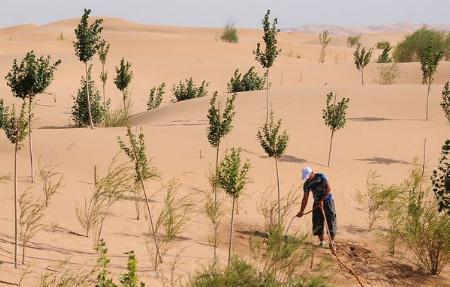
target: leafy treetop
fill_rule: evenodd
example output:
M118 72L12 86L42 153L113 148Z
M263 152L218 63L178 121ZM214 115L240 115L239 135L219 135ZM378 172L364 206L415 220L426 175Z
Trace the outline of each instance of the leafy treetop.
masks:
M96 19L90 26L88 22L91 11L90 9L84 9L84 13L75 31L76 39L73 43L75 50L75 52L80 61L85 63L92 59L102 44L101 31L102 33L103 27L100 26L103 22L103 19Z
M278 21L276 17L271 24L269 18L270 14L270 10L268 10L265 15L263 21L263 26L264 32L263 39L265 43L265 51L262 51L260 43L257 43L256 51L253 51L255 58L264 68L268 69L272 66L274 61L277 56L281 51L277 49L277 40L276 36L280 30L277 27Z

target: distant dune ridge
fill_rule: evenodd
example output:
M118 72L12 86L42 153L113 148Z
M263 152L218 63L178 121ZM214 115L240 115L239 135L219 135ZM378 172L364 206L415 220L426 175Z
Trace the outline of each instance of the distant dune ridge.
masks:
M282 29L286 32L297 32L309 34L318 34L325 30L326 30L331 34L337 36L343 36L363 34L374 33L383 33L387 32L404 33L410 33L424 26L438 30L445 31L450 31L450 25L432 25L422 24L400 23L389 25L382 25L359 27L338 26L334 25L306 25L298 27Z

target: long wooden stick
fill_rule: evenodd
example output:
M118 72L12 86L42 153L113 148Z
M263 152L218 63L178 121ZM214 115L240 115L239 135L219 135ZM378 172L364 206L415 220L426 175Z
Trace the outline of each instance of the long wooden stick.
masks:
M332 253L336 259L336 260L338 264L339 265L345 269L352 275L353 275L358 282L361 287L365 287L360 278L354 271L353 269L345 265L340 259L337 254L334 243L330 243L334 241L332 241L330 233L328 226L328 224L323 207L321 205L320 207L326 228L327 234L329 239L332 252Z

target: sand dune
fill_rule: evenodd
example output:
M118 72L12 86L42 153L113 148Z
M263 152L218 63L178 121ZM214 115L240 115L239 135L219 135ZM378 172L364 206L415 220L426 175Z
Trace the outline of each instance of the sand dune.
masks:
M356 190L364 190L367 173L371 170L377 171L386 183L400 182L406 176L414 157L421 157L423 141L427 137L427 165L431 168L436 165L442 143L450 134L450 129L439 106L442 84L449 79L450 62L440 64L431 93L430 121L424 121L426 87L421 84L419 63L399 64L401 73L395 86L377 86L378 71L376 64L371 64L366 73L367 86L360 86L360 73L354 68L351 48L345 47L345 37L339 36L328 49L326 64L318 64L319 49L316 35L282 32L278 40L283 51L271 71L271 104L277 118L281 118L290 136L287 154L280 162L281 186L284 194L300 185L299 170L307 164L329 176L335 196L339 221L339 239L357 242L384 260L382 241L365 231L366 214L358 208L355 198ZM251 52L262 35L260 30L240 30L240 44L226 44L217 39L221 29L185 28L142 25L115 18L105 18L104 36L112 45L106 68L111 73L106 91L114 107L121 104L121 95L112 82L115 67L123 56L133 64L134 78L131 85L133 108L132 124L143 128L149 155L162 175L161 181L148 183L148 188L154 191L173 177L180 178L183 194L191 193L196 204L189 229L183 233L183 237L169 253L171 258L184 248L177 274L184 276L211 262L212 250L207 243L210 232L203 208L204 195L209 189L206 175L214 161L214 153L206 138L207 118L210 96L174 104L170 90L173 84L192 76L196 82L210 81L209 92L219 91L221 101L226 101L226 84L237 67L244 71L254 66L262 73ZM36 105L33 137L36 156L48 162L60 163L64 178L64 188L54 199L45 218L45 229L34 238L26 261L32 262L36 273L28 278L28 286L34 286L38 275L46 266L68 257L77 264L93 265L97 256L92 249L92 239L77 235L83 231L75 216L75 209L91 191L94 164L101 174L119 150L115 140L125 134L125 128L97 128L93 131L86 128L68 128L72 98L79 86L83 68L74 55L72 41L76 18L40 26L22 26L0 29L0 75L6 75L14 58L20 58L31 48L40 54L49 54L63 61L49 90L50 95L40 95ZM223 148L242 147L244 156L252 162L251 176L253 180L244 194L237 222L240 231L262 228L261 218L256 207L264 191L275 184L273 161L265 156L256 139L257 129L263 124L265 116L265 93L260 91L237 94L236 113L233 132L224 140ZM126 259L124 252L134 249L138 257L142 278L154 286L160 285L151 271L143 235L147 230L147 222L134 220L134 202L123 200L116 205L105 223L104 234L113 262L113 273L120 273ZM0 185L0 227L0 278L1 282L16 282L21 273L12 266L13 236L13 203L12 182ZM336 135L331 168L326 167L330 131L323 125L321 114L326 94L332 91L351 100L347 127ZM145 105L150 88L163 81L167 84L166 98L160 108L147 112ZM0 174L12 174L13 147L2 133L0 137ZM20 192L30 185L27 149L19 153ZM363 42L371 45L380 40L402 39L404 31L363 34ZM16 103L4 81L0 81L0 97L8 103ZM424 282L424 286L446 286L449 274L443 271L444 277ZM294 222L294 228L310 232L310 219ZM340 286L355 286L339 272L333 280ZM382 272L375 272L372 286L384 286L380 282L389 278ZM157 193L152 204L155 211L159 210L163 194ZM100 65L96 57L93 70L98 88ZM399 286L408 286L409 279L396 273ZM222 241L219 253L222 260L226 258L226 241ZM229 221L226 216L223 226L225 236ZM60 32L65 36L65 40L56 40ZM170 266L164 265L161 271L168 272ZM37 195L40 188L32 187Z

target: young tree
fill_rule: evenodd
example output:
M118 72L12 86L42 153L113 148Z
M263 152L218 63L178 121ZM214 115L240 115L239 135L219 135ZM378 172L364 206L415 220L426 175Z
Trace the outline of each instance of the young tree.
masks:
M447 119L450 125L450 93L449 82L446 82L446 83L442 92L442 99L441 106Z
M271 24L269 19L270 13L270 9L266 13L262 22L264 31L263 39L265 43L265 50L263 51L260 43L257 43L256 50L253 51L255 58L261 65L266 71L265 75L266 81L266 122L268 121L269 113L269 72L277 56L281 51L277 47L277 35L280 30L277 27L278 21L276 17Z
M38 95L44 93L53 80L54 78L54 73L61 62L61 59L53 63L52 64L50 56L44 57L43 56L37 57L33 51L27 53L20 63L15 59L11 69L5 78L14 96L20 98L24 101L28 101L28 126L29 148L31 172L31 179L34 183L34 167L33 160L32 137L32 127L31 123L33 115L32 111L34 98Z
M428 120L429 108L429 97L431 86L434 80L434 74L436 73L439 62L443 57L444 53L440 50L436 49L430 41L425 47L424 51L420 59L422 74L422 78L423 84L427 85L427 91L426 114L426 120Z
M149 99L148 97L147 106L147 110L151 110L156 108L160 106L162 102L165 91L165 84L163 81L158 88L154 87L150 90Z
M228 260L228 266L230 265L232 245L233 244L234 222L234 213L236 199L238 199L240 195L243 191L249 181L247 174L250 168L250 164L248 160L244 162L241 161L240 150L233 148L230 153L226 154L223 160L220 164L217 173L217 179L219 184L230 197L232 197L232 210L231 214L230 235L229 241Z
M319 39L321 47L319 59L319 63L324 63L325 59L326 52L325 50L331 40L331 36L330 36L328 31L326 30L320 34L319 35Z
M92 78L91 65L88 70L87 79L82 76L81 83L81 87L78 89L77 96L73 98L75 102L72 108L71 114L73 120L77 126L86 126L92 124L96 125L102 122L105 118L106 110L108 106L108 101L107 106L103 106L101 102L101 97L98 91Z
M218 93L216 91L210 101L210 108L208 111L208 115L209 125L207 130L207 134L208 140L211 146L216 149L215 173L214 177L217 176L219 160L220 143L225 136L230 133L233 127L232 125L232 121L235 114L234 107L234 102L237 94L233 94L231 98L227 98L224 111L221 111L220 102L216 104L217 97ZM212 208L217 212L219 207L217 197L217 186L213 183L214 204ZM214 227L214 260L216 260L217 232L217 225L213 221Z
M381 55L378 58L377 63L390 63L392 62L392 58L390 56L390 52L392 48L389 42L380 42L378 43L377 44L377 48L381 49L383 50Z
M323 110L323 114L322 118L324 119L325 123L331 130L331 135L329 151L328 160L328 167L330 166L331 154L334 134L337 130L341 129L345 126L346 122L346 116L349 102L349 98L343 98L340 102L336 103L337 95L332 92L327 95L326 106ZM330 102L333 100L333 103Z
M125 62L124 58L122 58L120 63L120 67L115 67L116 75L114 82L116 86L123 94L123 105L125 111L126 107L127 89L133 77L133 72L129 69L131 69L131 63L127 62Z
M108 73L105 69L106 60L109 52L110 46L110 44L103 40L100 44L98 53L102 66L102 71L100 75L100 78L102 82L103 103L105 106L106 104L106 97L105 88L108 77Z
M360 72L361 70L361 81L363 86L364 84L364 71L365 67L369 64L372 54L373 51L372 48L367 51L365 47L364 46L361 50L361 46L359 43L354 53L354 62L356 67Z
M450 140L446 140L442 148L442 154L440 159L438 168L433 171L432 177L432 181L433 191L436 197L438 205L439 212L445 212L450 215Z
M144 181L152 178L156 178L159 176L155 168L150 165L147 159L145 149L144 135L141 129L138 135L131 132L131 127L127 127L127 136L129 144L128 146L119 136L118 139L118 143L120 148L130 159L134 163L135 169L135 182L139 183L144 195L147 210L150 222L150 226L156 250L156 256L155 261L159 260L162 264L162 258L155 229L153 218L149 204L147 195L144 183ZM136 193L136 203L137 213L139 210L137 192ZM139 213L136 215L139 216Z
M270 119L258 130L257 137L262 147L268 156L274 158L276 171L277 184L278 218L278 224L281 225L281 197L279 180L278 163L278 159L283 155L288 144L289 137L286 131L280 131L282 121L280 118L277 123L274 122L273 111L271 111L270 115Z
M102 33L103 27L100 26L103 22L103 19L96 19L90 26L88 22L91 11L90 9L84 9L84 12L81 18L80 22L75 30L76 39L73 43L76 55L80 61L84 63L85 67L85 78L88 79L88 63L97 52L102 44L101 31ZM90 91L89 85L89 81L85 81L86 86L88 114L89 118L89 124L91 129L93 129L94 125L91 112L91 103L89 91Z
M17 155L18 151L20 151L23 146L23 140L26 138L28 130L28 122L26 118L26 113L25 111L26 105L25 101L22 105L19 115L17 114L14 105L11 110L5 107L5 113L3 117L2 123L2 127L7 137L12 144L14 144L14 211L15 217L14 221L15 223L15 242L14 261L14 265L17 269L17 258L18 236L18 227L17 190L17 170L18 172Z
M353 47L359 45L360 43L361 35L357 35L355 36L349 36L347 39L347 44L349 47Z

